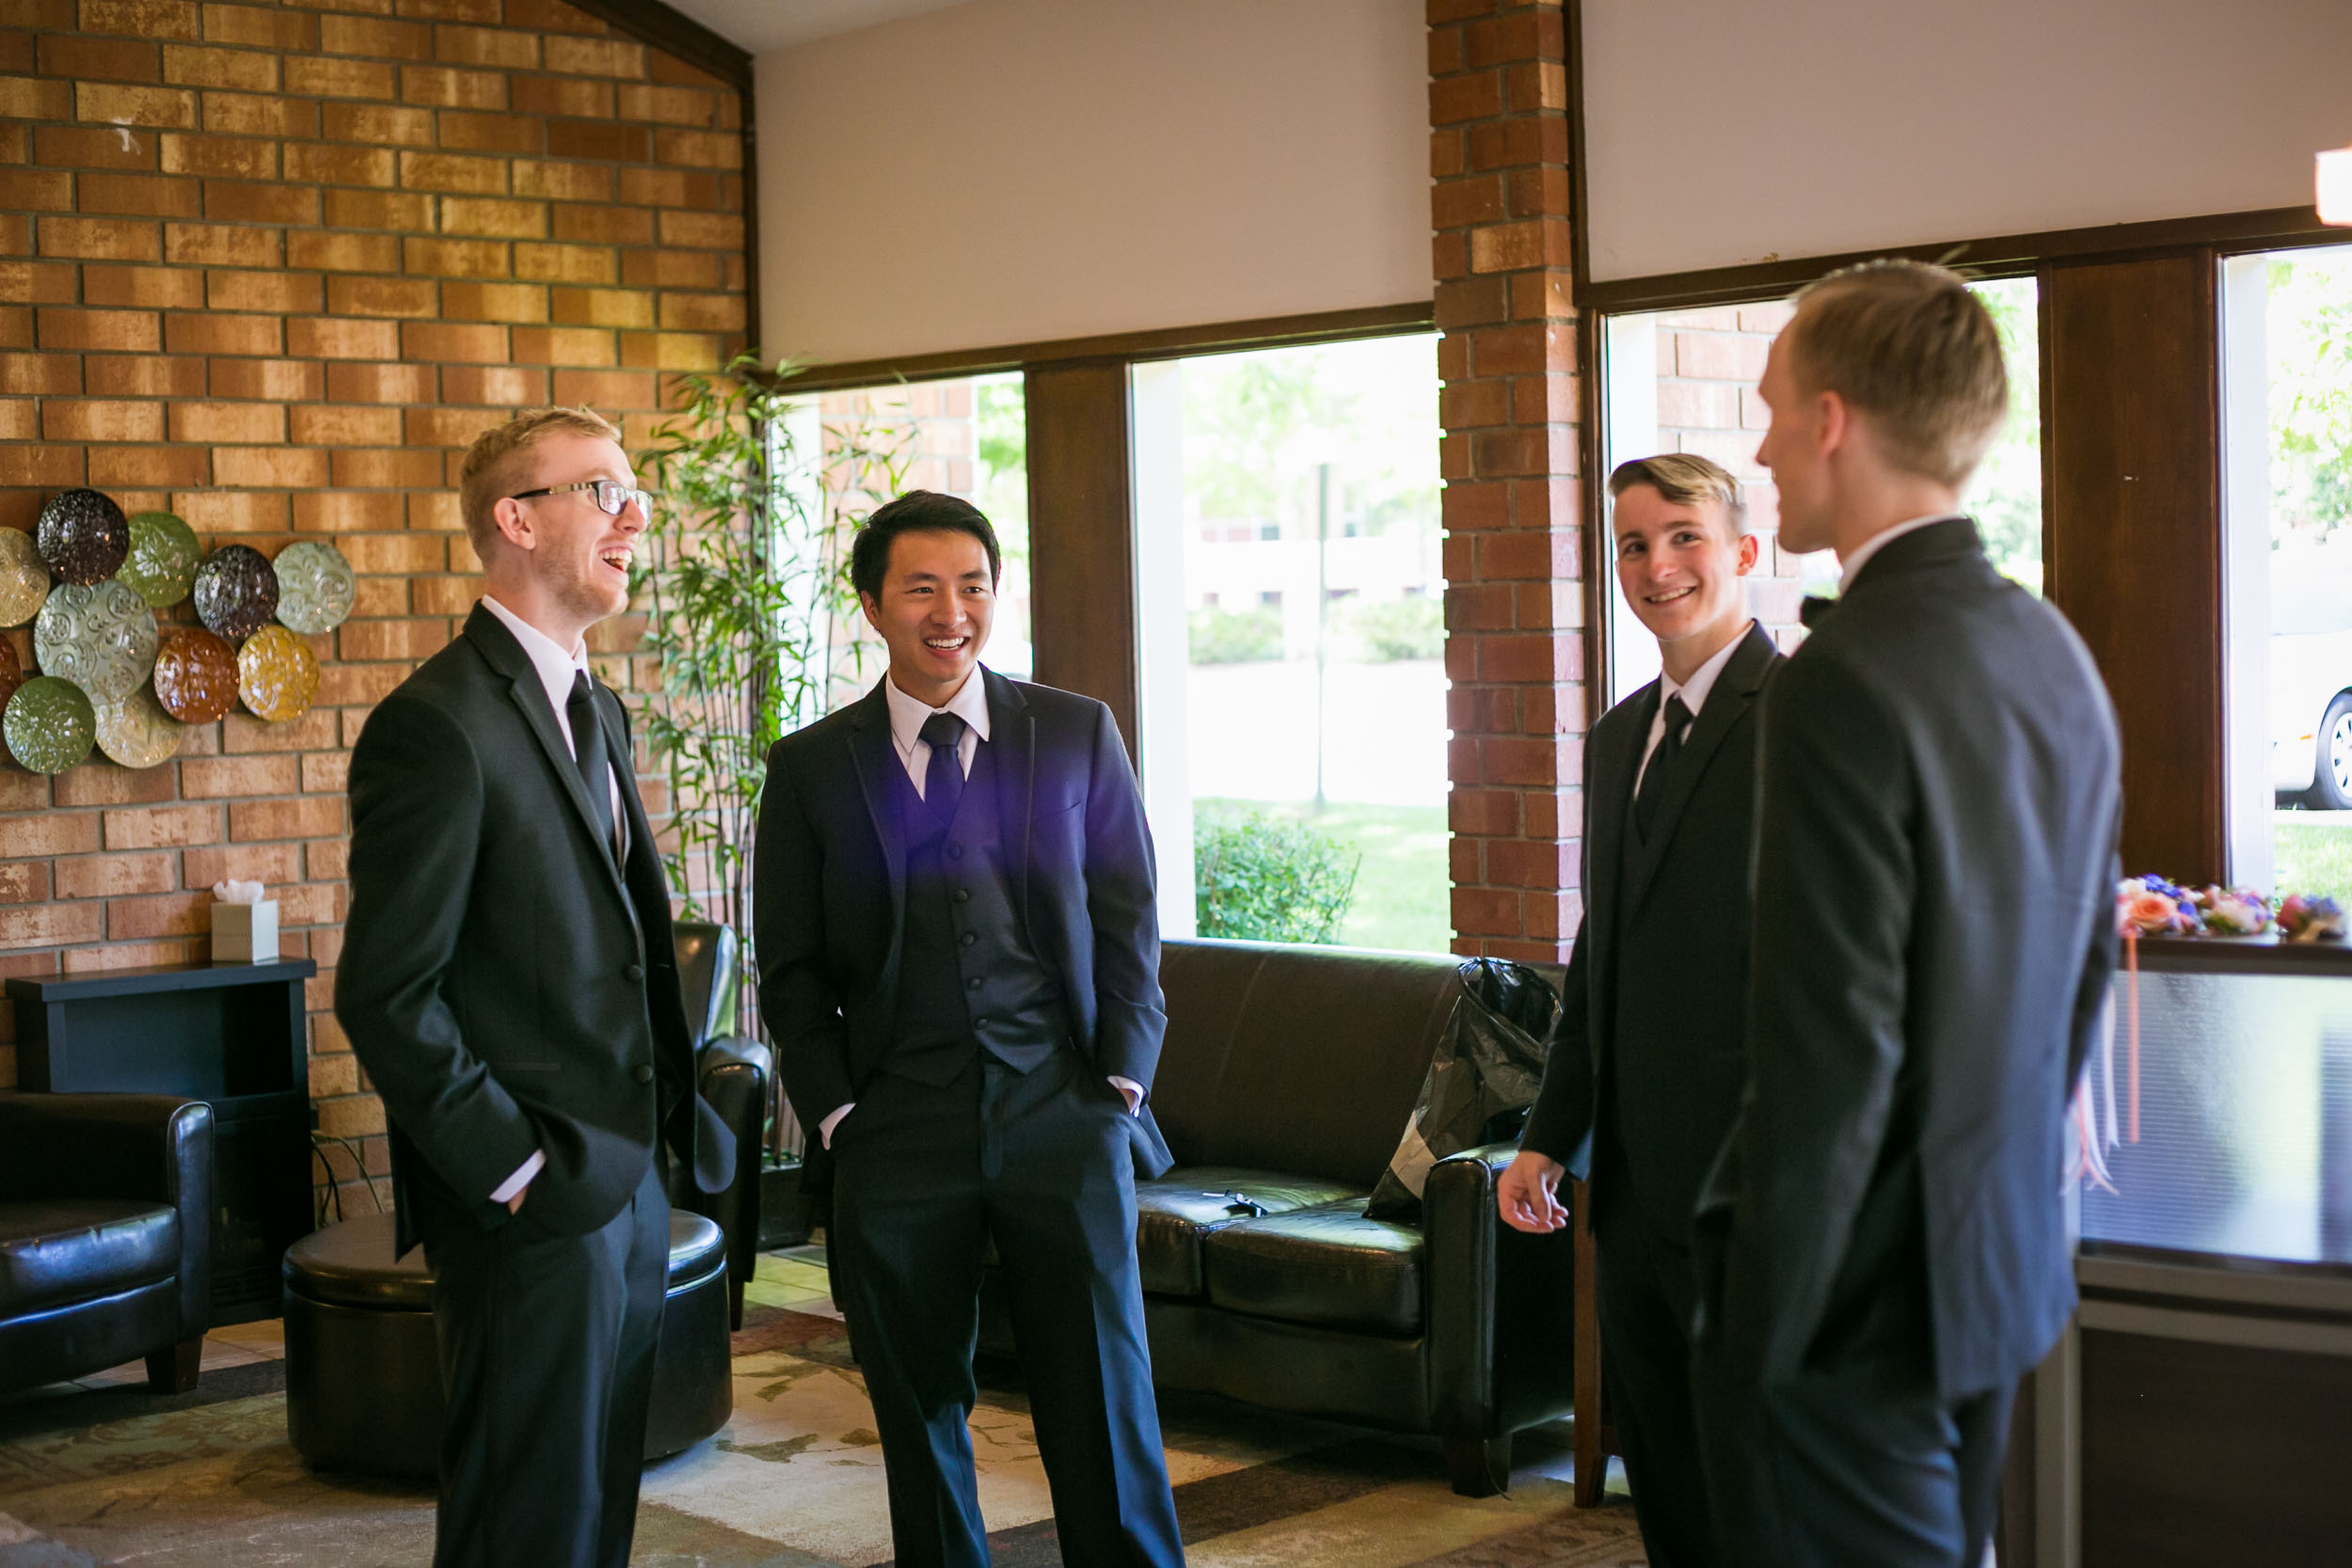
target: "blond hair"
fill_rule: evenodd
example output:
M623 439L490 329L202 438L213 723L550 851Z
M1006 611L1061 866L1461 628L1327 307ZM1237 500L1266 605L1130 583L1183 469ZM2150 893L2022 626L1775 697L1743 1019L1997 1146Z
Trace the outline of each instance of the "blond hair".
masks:
M550 435L571 435L621 442L621 432L612 424L585 406L577 408L548 407L524 411L505 423L482 433L469 448L462 466L459 490L462 521L476 553L485 561L497 533L494 513L496 502L529 485L529 459L537 443Z
M1966 480L1999 430L2008 408L2008 385L1999 333L1990 314L1959 276L1944 268L1909 261L1884 259L1835 271L1796 295L1796 312L1782 340L1797 387L1807 395L1832 390L1868 418L1887 459L1898 467L1955 487Z
M1608 490L1613 500L1637 484L1652 487L1669 503L1695 506L1712 502L1722 507L1733 540L1746 533L1746 508L1743 490L1736 477L1721 466L1705 457L1689 453L1668 453L1630 460L1617 466L1609 478Z

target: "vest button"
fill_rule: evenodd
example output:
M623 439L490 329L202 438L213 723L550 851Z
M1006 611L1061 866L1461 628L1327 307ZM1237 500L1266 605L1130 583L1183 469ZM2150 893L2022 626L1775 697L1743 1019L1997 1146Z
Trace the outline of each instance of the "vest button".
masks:
M653 1067L648 1064L638 1064L632 1070L635 1081L642 1085L653 1082L655 1074Z
M953 890L951 895L952 901L958 904L962 904L968 902L971 896L968 889L960 888Z
M640 964L630 963L624 971L625 978L632 982L642 981L644 976L644 970ZM650 1075L650 1068L647 1071Z
M984 1029L990 1027L993 1021L988 1017L976 1018L973 1022L975 1029Z
M961 860L963 851L961 844L950 843L946 846L946 855L951 860Z
M960 939L961 944L966 947L973 946L977 940L976 933L967 931L961 934Z
M967 978L966 985L968 990L976 991L980 988L981 980L978 976Z

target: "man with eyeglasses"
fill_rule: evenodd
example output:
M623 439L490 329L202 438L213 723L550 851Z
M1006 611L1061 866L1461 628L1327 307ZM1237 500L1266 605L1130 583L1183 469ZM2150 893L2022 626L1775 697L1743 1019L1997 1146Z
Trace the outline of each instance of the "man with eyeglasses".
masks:
M335 1012L387 1108L400 1251L421 1240L437 1279L434 1308L445 1396L435 1568L624 1568L629 1556L669 1242L663 1151L688 1164L705 1192L723 1188L733 1168L733 1138L695 1093L690 1033L678 986L664 872L632 780L626 710L588 672L583 632L629 605L629 568L649 508L612 426L586 409L530 411L476 439L462 467L461 514L485 574L483 596L460 636L382 701L370 716L351 759L351 908L336 974Z

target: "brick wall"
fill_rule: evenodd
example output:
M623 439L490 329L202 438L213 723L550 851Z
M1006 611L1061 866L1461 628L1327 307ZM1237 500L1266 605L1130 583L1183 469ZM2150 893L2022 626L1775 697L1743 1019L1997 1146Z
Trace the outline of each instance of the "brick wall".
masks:
M236 539L271 553L294 537L331 537L360 574L354 618L316 644L326 669L316 707L282 726L236 716L191 734L179 760L136 773L96 759L53 780L0 767L0 972L13 975L203 959L210 883L229 876L265 880L280 902L286 954L312 957L310 1085L325 1129L358 1137L382 1169L382 1116L326 1007L345 901L345 764L369 706L455 632L478 590L451 489L462 446L516 405L589 403L644 437L667 372L717 366L739 346L746 311L738 93L556 0L307 0L280 5L159 0L10 0L0 11L0 523L27 528L49 493L82 483L185 517L208 545ZM591 639L609 679L630 684L629 626L615 624ZM0 1007L0 1086L16 1082L12 1022ZM9 631L30 668L29 634Z
M1436 312L1440 342L1444 550L1451 745L1452 912L1457 952L1544 960L1563 958L1581 914L1576 861L1584 704L1577 442L1577 344L1571 293L1565 20L1560 1L1428 0Z

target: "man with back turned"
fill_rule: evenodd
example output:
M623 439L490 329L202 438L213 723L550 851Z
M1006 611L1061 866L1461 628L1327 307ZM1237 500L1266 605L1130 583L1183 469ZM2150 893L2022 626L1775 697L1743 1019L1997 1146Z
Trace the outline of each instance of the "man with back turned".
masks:
M1995 572L1957 495L2006 415L2007 385L1995 325L1957 276L1915 262L1878 262L1837 273L1807 290L1772 350L1760 388L1772 420L1759 453L1779 488L1781 544L1795 552L1835 547L1844 568L1839 596L1762 700L1747 1084L1738 1123L1699 1202L1696 1380L1703 1438L1726 1559L1762 1566L1978 1564L1991 1527L2015 1385L2058 1338L2074 1307L2071 1249L2061 1212L2065 1108L2113 969L2119 748L2111 709L2085 647L2058 613Z

